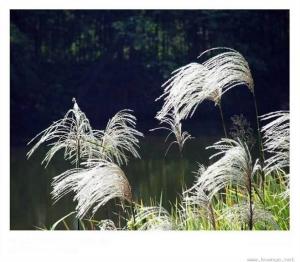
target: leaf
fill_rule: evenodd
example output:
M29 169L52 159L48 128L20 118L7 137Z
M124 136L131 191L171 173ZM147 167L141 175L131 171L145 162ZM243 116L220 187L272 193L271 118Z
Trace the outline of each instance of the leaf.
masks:
M50 230L55 230L59 223L60 223L66 219L68 217L77 212L73 211L69 213L57 221L51 226Z

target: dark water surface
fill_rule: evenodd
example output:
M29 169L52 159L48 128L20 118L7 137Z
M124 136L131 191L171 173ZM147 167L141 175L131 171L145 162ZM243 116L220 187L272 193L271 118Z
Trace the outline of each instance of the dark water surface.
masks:
M163 206L168 209L170 208L169 202L174 202L180 195L183 186L190 186L194 180L194 175L192 172L197 170L198 163L207 164L210 153L205 147L215 142L218 138L208 137L196 138L187 142L185 146L182 159L176 146L173 146L166 157L164 156L167 146L164 142L164 137L149 137L142 139L140 151L141 159L130 159L128 166L121 166L127 176L132 188L134 201L143 201L144 204L150 204L150 199L159 201L161 194ZM11 147L10 194L10 228L19 230L26 229L34 229L37 227L48 227L56 221L73 210L75 205L72 200L72 196L66 197L54 205L50 196L51 188L51 179L55 176L72 167L62 159L62 155L57 155L46 169L40 164L46 152L47 148L41 148L28 160L26 160L26 152L31 148L27 147Z

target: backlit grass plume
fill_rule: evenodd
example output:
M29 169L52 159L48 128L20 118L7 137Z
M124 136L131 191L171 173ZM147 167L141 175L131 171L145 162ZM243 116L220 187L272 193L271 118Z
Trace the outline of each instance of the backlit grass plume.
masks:
M128 161L127 157L127 153L131 154L135 157L140 157L137 151L138 143L137 136L144 136L135 129L136 119L130 112L130 110L123 110L117 113L108 123L105 130L101 131L92 129L86 116L80 109L75 99L73 99L74 105L66 114L63 119L56 121L49 127L36 136L30 143L35 140L40 139L38 141L28 153L28 158L41 144L46 143L51 147L42 163L48 164L53 157L60 149L64 149L64 158L75 164L75 168L66 171L60 175L55 177L52 183L53 188L52 195L55 202L65 195L71 192L76 193L73 200L78 202L76 208L77 214L77 218L83 218L91 208L92 216L102 206L106 204L110 199L116 198L131 201L131 189L128 181L123 171L114 162L121 164ZM79 230L79 219L77 224Z
M66 160L70 160L72 164L79 163L79 159L85 159L91 156L92 146L93 145L89 142L94 140L93 131L90 125L89 121L84 113L80 109L76 101L73 97L74 107L68 111L63 118L57 121L53 122L53 124L46 129L41 132L31 140L28 144L30 144L37 140L35 145L32 148L27 154L28 159L37 149L37 148L43 144L47 144L50 148L42 162L47 166L55 154L62 149L64 150L64 157Z
M108 219L104 219L106 220L102 220L98 223L97 227L98 225L98 227L101 231L112 230L117 230L117 228L112 220Z
M289 167L289 154L290 140L289 133L290 135L289 126L290 128L289 121L289 111L279 111L270 113L261 116L261 120L264 121L273 120L262 127L264 143L264 150L273 155L265 161L266 165L265 167L266 171L266 175L275 170L287 171L285 169Z
M205 100L212 100L219 108L220 113L225 136L227 137L226 127L221 106L221 96L232 88L239 85L246 85L253 94L254 92L254 85L253 80L249 66L246 60L240 53L233 49L222 47L208 49L197 58L201 58L207 53L213 51L221 51L221 53L216 55L201 63L191 63L180 68L174 71L172 77L162 85L165 87L163 94L155 100L164 99L164 103L161 110L157 113L156 118L161 121L176 108L182 119L192 116L199 105Z
M251 72L248 63L241 53L235 50L230 48L222 47L218 47L209 49L200 54L199 58L203 57L207 53L213 51L224 51L214 56L202 63L207 70L205 86L208 90L212 90L216 86L222 90L222 95L231 89L236 86L243 85L247 86L251 92L254 92L254 84Z
M209 200L211 200L213 196L223 188L230 183L244 187L248 187L249 182L260 167L257 159L253 164L252 158L247 145L239 140L237 141L230 139L222 139L211 146L207 147L207 149L214 149L219 151L211 156L210 159L214 158L218 156L222 156L221 158L211 165L204 171L201 169L199 169L198 174L198 178L196 184L185 193L189 192L200 187L199 192L206 192Z
M165 155L166 155L173 144L177 144L179 148L180 153L182 154L183 147L187 140L192 139L192 136L186 131L182 131L182 127L181 118L175 108L174 108L172 112L167 114L161 119L160 124L164 124L167 125L149 130L152 131L160 129L164 129L170 132L168 134L166 137L165 142L167 141L169 137L173 134L175 138L175 140L170 143L165 153Z
M195 186L188 190L184 192L183 193L183 199L187 206L186 210L188 206L196 206L201 209L203 209L204 212L209 219L214 229L216 229L216 224L214 211L212 207L212 197L207 194L208 192L203 186L197 183L204 172L205 174L206 168L202 165L200 164L198 169L196 173L196 186Z
M100 131L95 131L94 134L98 141L93 147L93 152L94 158L104 159L115 162L119 165L123 164L128 162L128 153L132 155L137 158L140 158L139 154L137 150L139 141L137 137L143 137L143 134L135 129L136 124L136 120L135 116L131 114L132 110L121 110L113 117L109 120L105 129Z
M159 120L161 120L174 109L174 107L178 109L178 113L184 118L193 113L196 109L197 105L207 98L209 94L208 90L204 89L205 81L206 69L203 65L196 63L192 63L178 69L173 72L174 75L167 81L162 85L165 87L164 91L162 95L156 99L156 101L160 99L164 98L164 104L161 110L157 113L156 118Z
M220 54L216 55L200 64L198 63L192 63L178 69L173 72L174 76L172 77L164 84L165 88L163 93L157 100L164 98L164 104L162 108L157 114L157 119L162 119L168 112L172 111L174 105L179 109L179 113L184 119L188 116L192 116L199 104L206 100L214 101L216 105L220 104L222 94L234 87L238 85L246 85L252 93L254 86L250 69L248 64L244 57L238 52L232 49L219 47L207 50L201 54L198 58L211 51L225 51Z
M140 230L170 230L173 228L171 219L170 214L161 206L142 207L144 206L140 207L139 207L136 213L135 218L135 226Z
M256 173L261 168L257 160L253 163L250 152L246 143L242 142L239 140L236 141L231 139L222 139L211 146L207 147L219 151L210 157L210 159L220 156L222 157L207 168L205 171L200 169L200 171L196 184L183 193L185 194L191 194L194 201L197 200L201 206L202 203L210 202L216 193L228 185L236 185L246 189L249 200L249 211L252 215L252 199L253 177ZM253 228L253 222L250 218L249 223L249 229Z
M245 229L251 215L249 211L249 203L245 202L244 203L236 204L232 206L228 206L223 209L222 215L228 222L231 226L231 228L235 228L238 225L240 225L242 229ZM252 217L253 225L258 224L264 225L264 223L268 225L273 229L279 229L278 225L274 219L272 214L263 207L257 204L253 204L252 207Z
M289 168L290 162L289 160L290 136L289 111L275 111L261 116L262 121L271 121L262 127L263 136L264 144L264 150L270 154L270 157L266 159L264 168L267 175L275 171L278 171L286 177L287 181L287 190L283 194L284 197L288 197L289 193Z
M110 200L114 198L118 198L124 200L131 201L131 187L123 171L115 164L105 161L100 161L98 160L94 162L93 161L84 163L85 168L77 168L69 170L54 178L52 183L53 189L51 193L55 202L67 194L71 192L75 193L73 200L78 202L76 209L78 218L83 218L92 207L92 215L94 215L99 208L104 205Z

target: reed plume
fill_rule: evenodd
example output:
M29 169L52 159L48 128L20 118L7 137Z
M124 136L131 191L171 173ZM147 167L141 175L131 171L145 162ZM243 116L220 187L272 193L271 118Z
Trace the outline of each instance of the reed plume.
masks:
M172 230L173 226L170 215L162 206L155 206L145 207L141 206L143 207L139 207L137 212L135 216L135 224L138 225L139 229L142 230Z
M132 110L125 109L120 111L108 121L106 128L103 130L97 130L93 132L94 135L97 139L96 143L93 144L93 158L103 159L107 160L111 162L116 162L118 165L127 164L128 160L128 153L132 155L133 157L140 158L140 156L137 150L139 141L137 137L143 137L143 134L135 129L136 124L136 120L135 116L131 114Z
M206 69L203 65L196 63L191 63L176 70L172 72L173 76L161 86L165 87L163 94L155 100L157 101L164 98L164 104L161 110L157 113L156 118L161 121L167 114L173 111L174 107L178 109L178 113L184 120L187 116L191 116L196 109L198 104L199 104L207 98L209 94L208 90L203 88L205 81Z
M60 150L64 150L64 157L66 160L70 160L72 164L78 164L81 159L86 159L91 156L92 148L92 144L89 142L94 140L93 130L90 125L89 121L84 113L80 109L76 101L73 97L74 107L68 111L63 118L59 120L52 123L52 125L47 128L34 137L28 144L30 144L37 140L37 141L32 148L27 154L28 159L43 143L48 144L50 148L42 162L47 166L55 154Z
M174 108L176 109L176 113L183 119L185 119L192 116L199 105L205 100L212 100L219 109L225 136L227 139L227 133L221 103L221 99L222 95L234 87L240 85L246 85L252 93L254 90L254 85L253 80L249 66L246 60L240 53L233 49L222 47L218 47L207 50L201 54L198 58L202 58L207 53L211 51L224 51L220 54L216 55L202 63L190 63L172 72L173 76L163 84L164 90L163 94L155 100L165 99L162 109L157 113L156 118L161 121L173 112Z
M175 140L171 142L170 143L165 153L165 157L173 144L177 144L179 148L180 153L182 156L182 153L183 147L187 140L194 138L186 131L182 131L182 125L181 121L182 119L178 112L174 107L172 112L166 115L161 119L160 124L164 124L168 126L164 126L156 128L149 130L152 131L162 129L169 131L168 135L166 137L165 142L167 141L169 137L173 134L175 138Z
M284 197L288 197L289 193L289 173L288 171L290 162L289 158L290 138L290 130L289 115L289 111L276 111L261 116L262 121L271 121L263 126L262 129L264 144L264 150L270 154L270 157L266 159L265 164L264 170L266 175L270 174L275 171L280 171L286 177L287 181L287 190L283 194Z
M192 206L196 206L201 209L203 209L205 216L209 217L209 219L214 229L216 229L216 223L214 211L212 205L212 197L207 194L208 192L203 186L199 184L199 186L197 183L202 175L206 170L205 166L200 164L198 169L196 173L196 186L184 192L183 193L183 201L186 205L187 207Z
M278 111L272 112L261 116L262 121L272 120L272 121L263 126L262 129L264 141L264 150L273 155L265 161L266 164L265 169L267 174L271 173L272 171L277 170L285 171L289 166L289 158L290 136L289 138L290 133L289 128L290 128L289 119L289 111Z
M78 202L76 209L77 213L76 216L81 219L86 215L89 210L93 207L92 212L93 216L99 208L104 205L110 200L114 198L119 198L123 200L131 201L131 187L123 171L115 164L105 161L96 160L95 162L89 161L82 164L86 167L84 168L75 168L67 171L58 176L54 177L52 182L53 190L51 194L55 202L56 202L68 193L73 192L75 193L73 200Z
M130 110L123 110L117 113L108 123L105 130L93 130L86 116L80 109L73 97L74 106L66 114L63 119L58 120L31 140L29 144L36 140L38 140L31 150L26 154L29 158L41 144L46 143L51 146L42 163L46 162L46 167L53 157L59 150L64 149L64 158L75 164L75 168L68 170L54 178L52 183L53 189L51 193L55 203L62 197L71 192L75 193L73 200L78 202L76 209L77 212L76 217L80 219L84 217L90 209L93 216L96 211L110 200L114 198L119 198L123 200L131 201L131 188L125 175L117 164L127 163L128 159L127 153L131 154L135 157L139 157L137 150L139 142L137 136L144 136L135 129L136 119L130 112ZM79 230L79 219L78 221L78 228Z
M160 120L169 112L172 111L174 106L179 109L179 113L184 119L189 116L191 117L199 104L206 100L214 101L215 105L219 105L221 101L221 96L232 88L238 85L246 85L252 93L254 89L253 80L249 66L244 57L238 52L233 49L221 47L206 50L197 58L200 58L208 52L218 50L224 50L226 51L209 59L200 64L198 63L192 63L173 71L173 76L162 85L165 86L163 94L155 100L158 100L164 98L164 104L161 110L157 113L156 118Z
M253 177L261 168L258 159L253 162L250 152L246 143L242 142L238 139L237 141L230 139L222 139L211 146L207 147L207 149L214 149L218 151L209 158L211 159L221 155L221 158L211 165L204 171L201 171L194 186L183 193L186 194L191 194L195 200L197 200L200 204L208 202L209 203L215 195L217 193L228 185L235 185L246 189L248 194L249 202L249 211L251 215L253 197L252 199ZM253 226L251 219L249 221L249 229L251 230Z
M223 209L221 218L225 218L231 225L236 225L240 224L243 228L243 225L247 224L250 219L251 213L250 215L249 208L249 203L245 202L237 204L236 204L232 206L228 206ZM253 226L256 224L261 223L261 224L265 223L269 225L274 229L279 229L278 225L274 219L272 214L264 208L264 207L257 204L252 204L252 216Z
M237 51L233 49L225 47L215 47L207 50L200 54L199 58L203 57L207 53L213 51L219 51L223 50L225 51L214 56L202 63L207 69L206 80L206 89L211 90L217 86L220 91L219 93L222 95L231 89L236 86L242 85L246 85L252 93L254 90L254 84L251 72L248 63L244 57Z
M117 230L117 228L112 220L108 219L104 219L106 220L101 220L97 226L98 226L101 231L112 230Z

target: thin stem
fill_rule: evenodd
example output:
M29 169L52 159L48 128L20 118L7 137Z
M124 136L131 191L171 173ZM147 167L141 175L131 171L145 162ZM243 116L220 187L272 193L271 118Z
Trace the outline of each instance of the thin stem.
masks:
M222 122L223 129L225 137L228 138L226 127L226 125L224 120L223 109L222 111L221 100L218 104L218 106ZM238 198L238 195L237 188L235 188L236 197ZM223 192L227 195L227 190L225 187ZM224 200L225 199L226 201L226 196L221 198ZM221 192L222 194L222 191ZM237 201L238 203L238 200Z
M210 212L211 222L214 230L216 230L216 223L213 209L211 203L209 203L208 207Z
M260 155L262 163L263 163L265 159L264 156L262 141L260 132L260 128L258 116L258 110L255 94L253 90L253 98L255 110L256 118L257 130L259 146Z
M135 212L134 205L133 207L133 202L131 202L131 211L133 218L133 230L137 229L136 228Z
M236 185L235 188L235 195L237 203L238 204L239 204L238 191L238 185Z
M251 175L248 176L249 183L248 188L249 186L248 190L249 196L249 214L250 212L249 221L249 230L252 230L253 228L253 208L252 201L253 203L252 196L252 182Z
M180 159L183 159L183 151L182 153L183 149L183 146L182 148L179 144L179 147Z
M263 146L261 137L259 121L258 116L258 111L256 99L255 94L253 89L252 95L253 93L253 98L255 110L256 118L257 129L258 139L259 148L260 156L261 165L262 167L264 166L265 156L264 158ZM261 181L262 195L263 201L264 203L265 193L265 188L264 190L265 184L265 176L263 170L260 171L261 175Z
M221 101L218 105L219 110L222 122L223 129L225 137L228 138L227 134L226 127L225 123L222 109L221 105Z
M79 168L80 164L80 138L77 137L77 145L76 160L76 168ZM80 221L78 217L77 222L77 230L80 230Z

